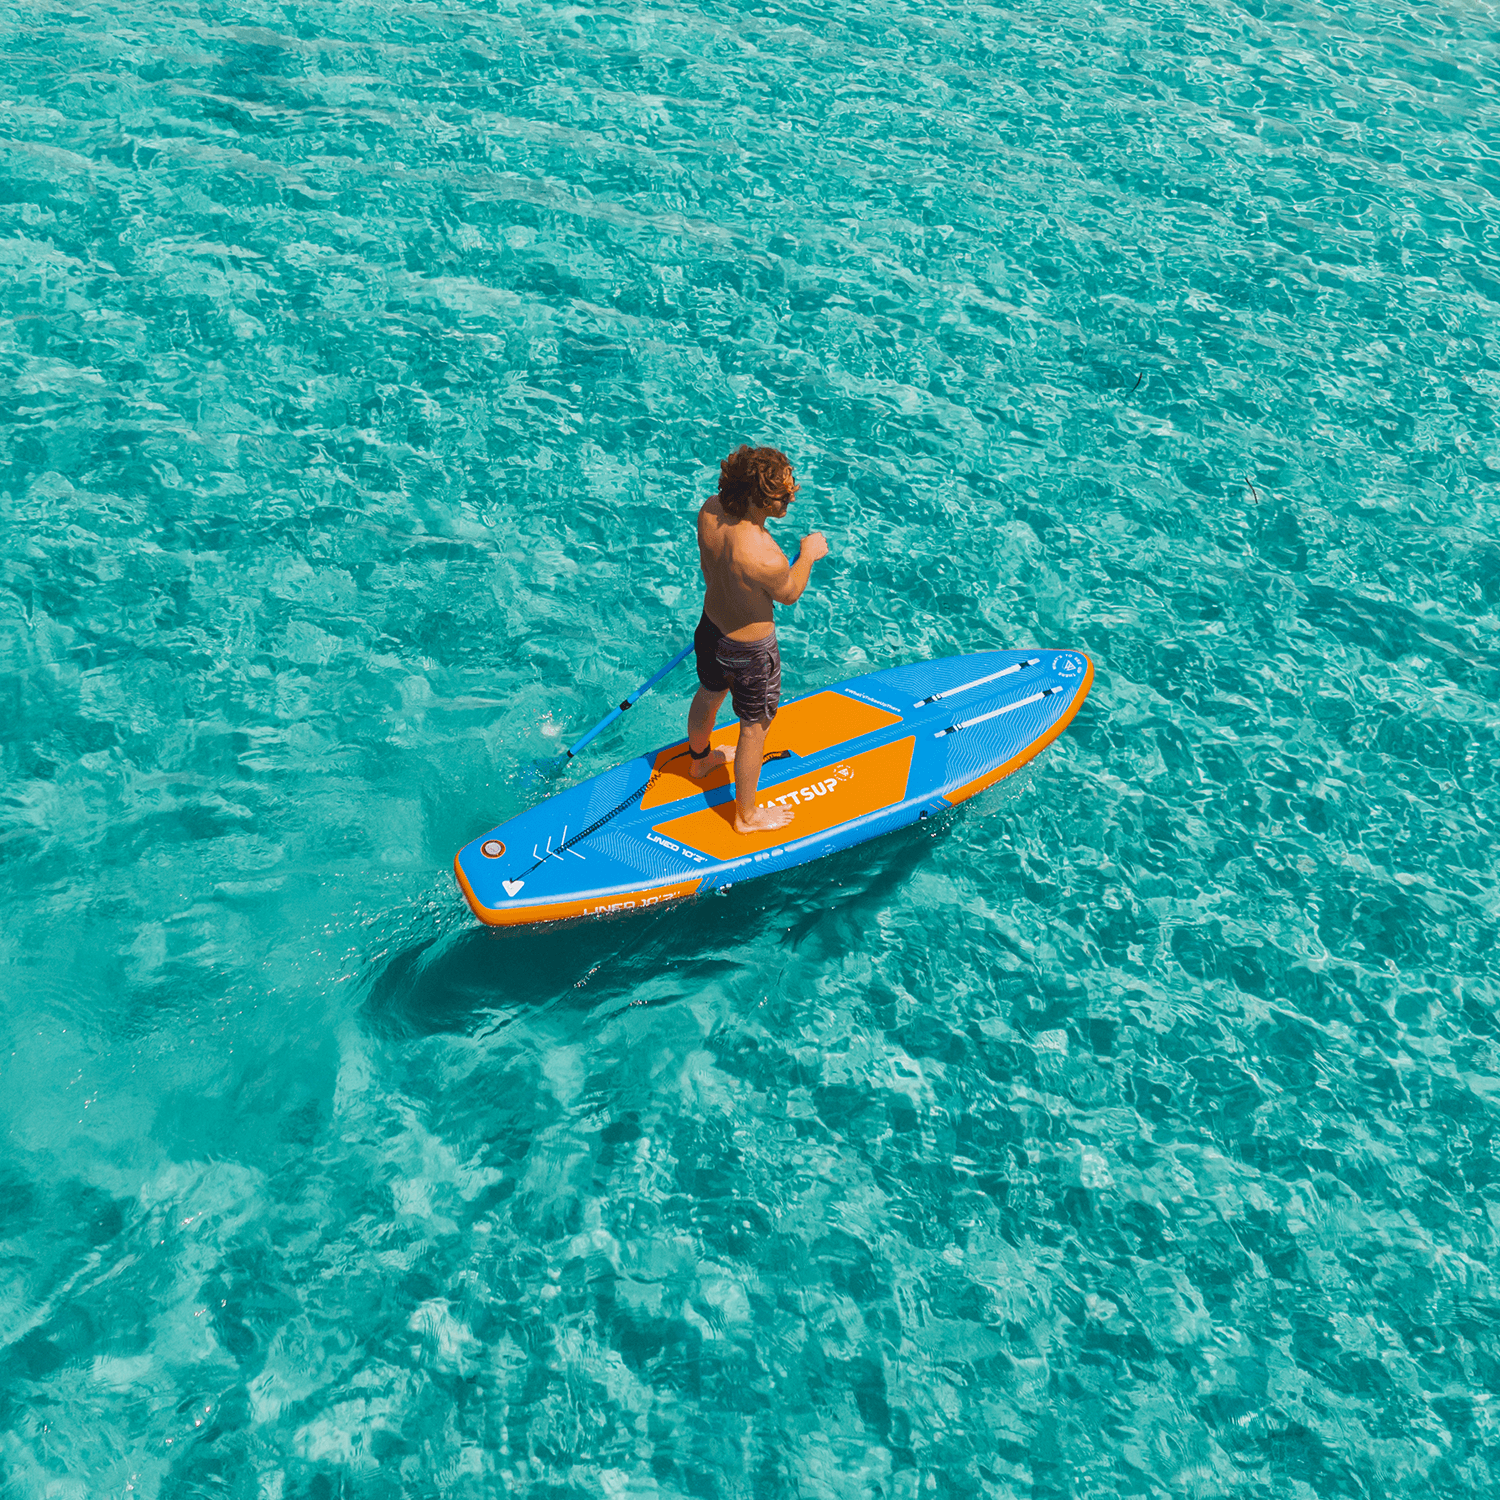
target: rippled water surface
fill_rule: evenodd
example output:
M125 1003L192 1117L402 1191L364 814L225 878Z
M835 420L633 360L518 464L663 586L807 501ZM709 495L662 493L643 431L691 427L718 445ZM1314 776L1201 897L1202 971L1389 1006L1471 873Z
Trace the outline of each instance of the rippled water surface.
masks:
M135 4L0 9L0 403L0 1492L9 1497L453 1497L1483 1496L1500 1487L1500 1049L1495 858L1500 671L1500 19L1491 3L918 5ZM667 913L526 935L477 929L452 885L452 851L536 798L527 768L614 703L689 634L700 602L690 516L739 440L783 446L804 485L786 534L821 526L834 552L782 629L789 691L926 656L1038 643L1084 647L1099 669L1086 709L1036 766L946 822ZM595 770L679 732L692 676L684 667L589 753Z

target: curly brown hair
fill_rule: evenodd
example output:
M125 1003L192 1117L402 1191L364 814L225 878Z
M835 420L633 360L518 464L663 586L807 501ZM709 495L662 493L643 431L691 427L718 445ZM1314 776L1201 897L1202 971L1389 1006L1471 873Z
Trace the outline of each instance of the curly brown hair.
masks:
M791 499L794 489L791 465L785 454L774 448L741 446L721 462L718 495L722 509L735 520L745 519L753 505L767 510L775 502Z

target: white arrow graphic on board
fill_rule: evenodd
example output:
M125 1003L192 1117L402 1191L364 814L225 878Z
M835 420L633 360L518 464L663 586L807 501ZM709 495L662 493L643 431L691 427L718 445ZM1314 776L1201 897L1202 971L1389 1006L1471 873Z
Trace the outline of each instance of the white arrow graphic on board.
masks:
M524 880L503 880L502 885L505 891L508 896L513 896L523 888Z

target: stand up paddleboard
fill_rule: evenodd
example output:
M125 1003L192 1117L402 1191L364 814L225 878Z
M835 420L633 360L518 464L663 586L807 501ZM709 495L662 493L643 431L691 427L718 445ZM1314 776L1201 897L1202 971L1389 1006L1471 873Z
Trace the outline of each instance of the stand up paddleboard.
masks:
M794 818L780 829L746 835L734 832L732 767L719 768L701 781L692 779L686 739L599 774L541 803L465 846L455 857L455 876L475 916L491 925L524 925L648 907L794 866L902 827L964 801L1029 762L1067 727L1090 690L1094 669L1086 654L1074 650L1032 649L983 653L917 663L855 678L782 705L768 733L758 801L793 807ZM736 743L738 722L713 733L713 745Z

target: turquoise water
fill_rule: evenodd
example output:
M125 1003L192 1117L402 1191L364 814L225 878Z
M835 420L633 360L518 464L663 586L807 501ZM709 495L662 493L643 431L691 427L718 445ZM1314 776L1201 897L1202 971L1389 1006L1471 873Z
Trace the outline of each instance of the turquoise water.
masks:
M181 4L5 7L0 658L0 1494L15 1496L935 1497L1486 1495L1500 1485L1500 1154L1496 840L1500 577L1500 19L1491 5L1080 3L1031 11L877 3L844 7ZM834 551L781 631L789 692L923 656L1041 643L1088 649L1099 677L1076 724L1033 768L944 823L668 913L527 936L476 929L448 872L456 847L534 800L527 767L604 712L691 632L699 600L690 516L739 440L783 446L803 481L789 536L820 526ZM594 770L678 732L692 683L684 668L589 752Z

